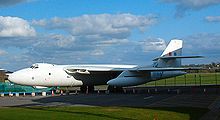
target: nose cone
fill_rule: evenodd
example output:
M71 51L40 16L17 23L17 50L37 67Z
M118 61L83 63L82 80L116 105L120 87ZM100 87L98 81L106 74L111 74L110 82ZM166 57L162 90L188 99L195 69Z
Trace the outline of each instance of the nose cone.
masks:
M26 78L25 80L26 76L27 78L27 72L26 74L25 70L21 70L17 71L11 74L9 74L8 79L10 81L14 83L19 84L25 85Z
M18 79L19 79L17 74L15 73L17 72L9 74L8 79L9 81L14 83L18 83Z

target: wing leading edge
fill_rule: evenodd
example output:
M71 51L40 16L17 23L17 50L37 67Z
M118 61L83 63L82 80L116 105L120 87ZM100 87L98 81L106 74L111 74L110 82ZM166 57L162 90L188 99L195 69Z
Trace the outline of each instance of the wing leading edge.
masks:
M187 67L189 68L181 67L168 67L164 68L150 67L138 67L135 65L121 65L116 66L68 66L64 68L64 72L65 71L69 74L76 74L74 73L83 74L90 74L90 72L97 72L114 71L123 71L138 72L142 72L165 71L174 71L191 70L199 70L203 68L199 67Z
M80 74L90 74L90 72L97 72L101 71L99 72L114 71L121 71L128 70L134 68L138 67L136 66L138 65L82 65L78 66L80 65L74 66L75 65L71 66L64 67L64 71L65 71L69 74L79 73Z

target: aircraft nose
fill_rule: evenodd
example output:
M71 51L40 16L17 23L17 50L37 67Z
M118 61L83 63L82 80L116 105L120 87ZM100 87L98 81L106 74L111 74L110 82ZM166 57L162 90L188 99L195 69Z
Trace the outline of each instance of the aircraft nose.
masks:
M31 76L32 76L31 72L28 72L29 69L23 69L18 71L17 71L11 74L9 74L8 79L10 81L17 84L24 85L28 85L33 83L33 81L31 81Z
M11 73L10 75L9 73L8 80L14 83L16 83L16 78L17 78L15 73Z
M8 79L10 81L14 83L21 84L22 84L22 80L23 76L22 78L23 74L19 71L15 72L11 74L9 74Z

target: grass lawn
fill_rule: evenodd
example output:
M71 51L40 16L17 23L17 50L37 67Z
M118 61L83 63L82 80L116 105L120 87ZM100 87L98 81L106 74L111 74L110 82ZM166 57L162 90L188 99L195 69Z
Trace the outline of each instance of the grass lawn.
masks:
M220 73L191 73L193 74L188 74L176 77L165 79L160 80L156 81L153 81L145 84L144 86L173 86L177 85L175 86L194 85L219 85L220 83Z
M15 120L19 119L26 120L42 120L46 119L61 120L59 119L66 120L72 119L83 120L91 119L98 120L118 119L133 120L151 120L155 119L162 120L195 120L200 118L203 114L207 112L207 109L195 108L141 108L119 107L29 107L25 108L17 107L11 107L7 108L0 108L0 112L1 120Z

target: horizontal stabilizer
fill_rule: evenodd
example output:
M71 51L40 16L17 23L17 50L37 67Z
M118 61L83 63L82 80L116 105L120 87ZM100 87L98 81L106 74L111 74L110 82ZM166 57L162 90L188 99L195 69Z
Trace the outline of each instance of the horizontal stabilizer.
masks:
M139 67L135 69L131 69L128 71L134 71L132 72L139 71L137 72L146 71L144 72L151 71L174 71L189 70L200 70L205 68L199 67L185 67L187 68L183 67L170 67L162 68L158 68L152 67L154 68L144 67Z
M190 58L203 58L205 56L162 56L164 57L159 57L154 59L153 61L157 61L159 59L177 59Z

